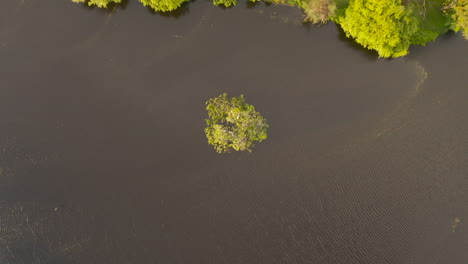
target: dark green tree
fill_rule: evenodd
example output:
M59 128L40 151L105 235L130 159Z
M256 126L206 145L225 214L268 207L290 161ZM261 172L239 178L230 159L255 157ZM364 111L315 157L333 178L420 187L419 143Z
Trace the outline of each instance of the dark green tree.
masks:
M268 125L266 120L255 110L254 106L247 104L243 96L228 98L227 94L225 93L215 98L209 99L206 103L206 108L208 112L209 119L206 119L207 126L205 132L208 139L208 143L214 146L215 150L219 153L228 152L231 148L237 151L251 151L256 140L260 142L267 139L267 133Z

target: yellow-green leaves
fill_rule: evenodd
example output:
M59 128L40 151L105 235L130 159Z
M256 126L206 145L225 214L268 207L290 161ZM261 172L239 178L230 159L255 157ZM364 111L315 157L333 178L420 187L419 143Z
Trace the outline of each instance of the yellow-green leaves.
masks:
M172 11L180 7L184 2L188 2L188 0L138 0L144 4L142 5L148 6L157 11L165 12Z
M139 0L143 5L148 6L157 11L165 12L172 11L178 8L185 2L190 1L188 0ZM73 2L78 3L88 3L88 5L95 5L101 8L105 8L107 7L109 3L113 2L114 3L120 3L123 1L121 0L72 0ZM235 1L233 0L223 0L226 1Z
M243 95L229 99L226 93L211 99L206 102L206 108L208 112L209 119L206 119L207 126L205 131L208 141L215 149L219 153L228 152L231 148L237 151L251 151L256 140L260 142L267 139L267 133L268 125L266 120L257 112L253 106L246 103Z
M108 4L112 2L115 3L121 3L122 0L72 0L73 2L78 3L85 3L85 2L90 6L95 5L101 8L106 8Z
M401 0L351 0L344 16L339 18L338 21L348 37L352 37L361 45L369 49L376 50L380 57L399 57L407 54L411 41L410 41L413 34L418 31L418 21L412 16L410 11L403 6Z
M225 7L228 7L237 5L237 0L213 0L213 4L217 6L221 6L221 5Z
M451 20L451 29L457 32L461 30L465 38L468 39L468 0L447 0L445 3L445 13L449 15Z

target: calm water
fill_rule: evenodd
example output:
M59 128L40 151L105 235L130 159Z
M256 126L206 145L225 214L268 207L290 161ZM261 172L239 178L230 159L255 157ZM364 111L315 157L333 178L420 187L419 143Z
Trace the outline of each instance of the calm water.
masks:
M176 16L163 16L152 13L135 1L111 12L84 7L64 0L3 0L0 15L0 263L84 263L137 263L264 264L285 263L417 263L468 264L468 58L468 42L454 33L424 47L413 48L409 57L386 61L346 40L334 24L318 27L301 25L302 11L285 7L259 5L252 7L242 3L231 9L216 8L206 1L191 3ZM254 152L219 155L207 144L204 134L205 101L224 92L234 95L242 94L270 121L270 139L257 145Z

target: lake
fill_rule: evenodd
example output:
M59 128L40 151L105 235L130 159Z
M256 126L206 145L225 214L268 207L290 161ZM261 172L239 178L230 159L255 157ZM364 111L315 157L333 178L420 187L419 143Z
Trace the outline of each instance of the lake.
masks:
M4 264L31 263L140 263L198 263L203 264L246 263L378 263L465 264L468 260L468 73L468 42L459 34L447 34L425 47L413 47L407 57L389 60L383 59L348 40L335 24L316 26L302 24L302 10L288 7L240 2L235 8L220 8L207 1L194 1L172 15L154 14L134 0L111 12L57 0L5 0L0 13L0 261ZM207 142L204 132L206 114L205 101L224 92L236 97L241 94L270 122L269 139L255 146L252 153L217 154Z

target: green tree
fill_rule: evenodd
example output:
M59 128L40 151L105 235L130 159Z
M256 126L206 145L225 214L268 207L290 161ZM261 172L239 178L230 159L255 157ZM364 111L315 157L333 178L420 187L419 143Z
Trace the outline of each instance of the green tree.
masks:
M217 6L219 6L224 5L222 6L228 7L237 5L237 0L213 0L213 4Z
M208 139L208 143L214 146L215 150L219 153L228 152L231 148L237 151L251 151L255 140L260 142L267 139L267 133L268 125L266 120L255 110L254 106L247 104L243 96L228 98L227 94L225 93L215 98L209 99L206 103L206 109L208 112L209 119L206 119L207 126L205 132Z
M310 0L308 3L303 6L304 11L306 15L306 19L304 20L314 23L326 23L335 13L337 8L336 7L336 3L332 0Z
M190 0L138 0L143 3L144 6L148 6L157 11L165 12L172 11L180 7L184 2L188 2Z
M101 8L106 8L108 4L112 3L110 2L116 3L120 3L123 1L121 0L72 0L73 2L78 3L83 3L87 2L88 6L95 5Z
M407 55L412 36L418 31L418 22L416 18L411 15L411 10L403 6L401 0L351 0L344 16L338 18L338 21L348 37L350 36L354 38L356 42L369 49L376 50L380 57L397 57Z
M451 20L451 29L457 32L461 30L465 38L468 39L468 0L448 0L445 2L444 11L447 15L448 14Z

